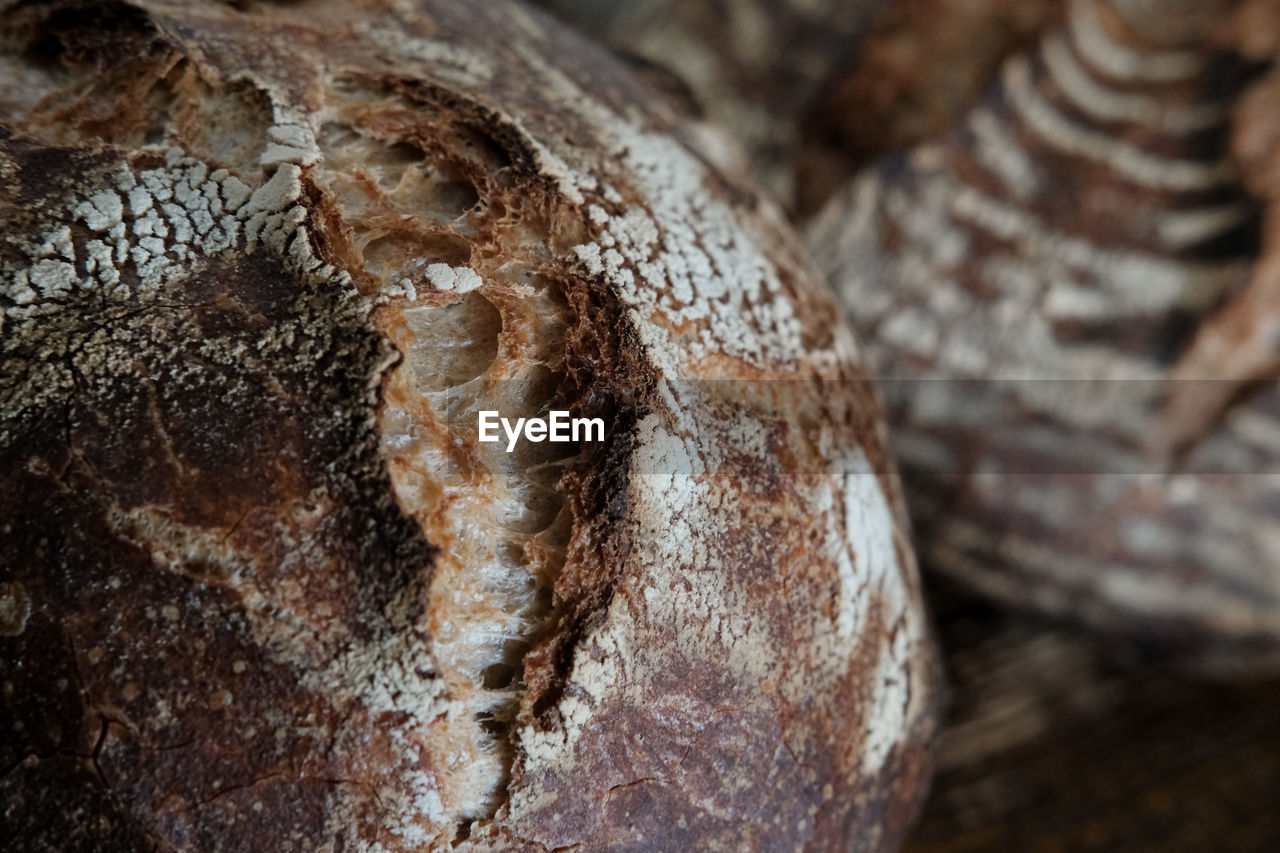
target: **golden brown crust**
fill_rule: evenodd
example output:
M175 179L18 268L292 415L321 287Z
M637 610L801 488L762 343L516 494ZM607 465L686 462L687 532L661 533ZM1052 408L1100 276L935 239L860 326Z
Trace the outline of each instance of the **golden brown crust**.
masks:
M26 849L82 848L407 850L444 848L889 849L901 836L924 790L936 710L934 661L875 398L855 364L851 341L774 210L712 164L726 157L718 142L590 46L515 5L387 2L212 5L49 2L4 5L5 65L24 76L0 93L9 115L0 148L4 327L1 633L5 671L4 818ZM606 441L561 452L544 445L510 455L474 440L477 407L536 413L554 404L607 421ZM80 800L58 810L52 798L74 779Z

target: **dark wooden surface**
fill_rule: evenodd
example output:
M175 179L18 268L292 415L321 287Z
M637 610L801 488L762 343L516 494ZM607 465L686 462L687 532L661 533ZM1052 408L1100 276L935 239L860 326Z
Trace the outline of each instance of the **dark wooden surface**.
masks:
M1066 853L1072 851L1191 853L1269 853L1280 850L1280 679L1235 681L1190 673L1156 651L1117 644L1065 624L1007 613L934 581L931 585L937 622L946 650L952 694L950 720L940 746L939 767L923 818L906 850L910 853Z

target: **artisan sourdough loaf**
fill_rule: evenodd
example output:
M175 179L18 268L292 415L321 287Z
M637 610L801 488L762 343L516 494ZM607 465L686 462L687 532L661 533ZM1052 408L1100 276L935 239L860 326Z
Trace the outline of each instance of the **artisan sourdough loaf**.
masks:
M1245 78L1209 35L1239 5L1233 0L1071 0L1064 23L1004 62L990 92L944 135L884 159L846 186L807 229L815 258L840 292L890 388L896 449L908 483L923 561L1001 601L1028 605L1140 640L1210 668L1274 670L1280 663L1280 479L1275 472L1280 387L1255 381L1273 375L1273 287L1266 262L1250 273L1258 217L1228 150L1233 112ZM1276 109L1256 89L1234 131L1264 141ZM1265 153L1247 165L1256 185L1268 176Z
M936 717L935 664L878 408L845 329L774 209L720 164L734 158L717 137L584 41L508 2L49 2L0 2L0 768L0 834L9 850L412 851L438 849L893 849L923 796ZM604 434L574 443L479 441L479 413L544 418L553 409L600 421Z

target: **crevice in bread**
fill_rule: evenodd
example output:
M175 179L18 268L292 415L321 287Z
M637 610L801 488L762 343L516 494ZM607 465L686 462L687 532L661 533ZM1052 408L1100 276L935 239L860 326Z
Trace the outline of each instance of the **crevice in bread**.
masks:
M335 115L318 136L325 155L315 174L348 225L352 260L391 300L377 315L404 358L387 381L379 428L400 505L442 549L430 589L429 632L448 700L467 710L444 724L455 755L442 771L445 805L465 835L474 820L491 819L503 803L515 756L511 738L524 690L524 656L544 635L573 522L558 481L582 458L578 445L522 442L509 452L506 438L492 444L478 442L478 412L490 409L509 419L547 416L551 409L580 409L581 389L569 374L564 333L575 321L565 282L543 255L552 240L549 211L530 204L528 189L511 164L521 155L467 123L465 115L423 99L348 81L343 93L359 92L359 99L333 107ZM368 119L370 99L381 104L376 121Z

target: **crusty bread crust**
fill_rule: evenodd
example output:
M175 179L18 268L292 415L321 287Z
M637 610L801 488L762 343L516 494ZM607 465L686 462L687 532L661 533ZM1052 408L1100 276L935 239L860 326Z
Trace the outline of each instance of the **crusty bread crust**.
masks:
M843 325L773 209L714 163L728 158L716 135L680 114L596 49L515 4L458 2L84 3L3 3L0 263L4 263L0 447L0 648L3 832L23 849L339 850L508 849L891 849L923 796L936 714L935 666L878 407ZM552 406L605 419L605 442L514 453L478 442L471 426L479 408L529 415Z

